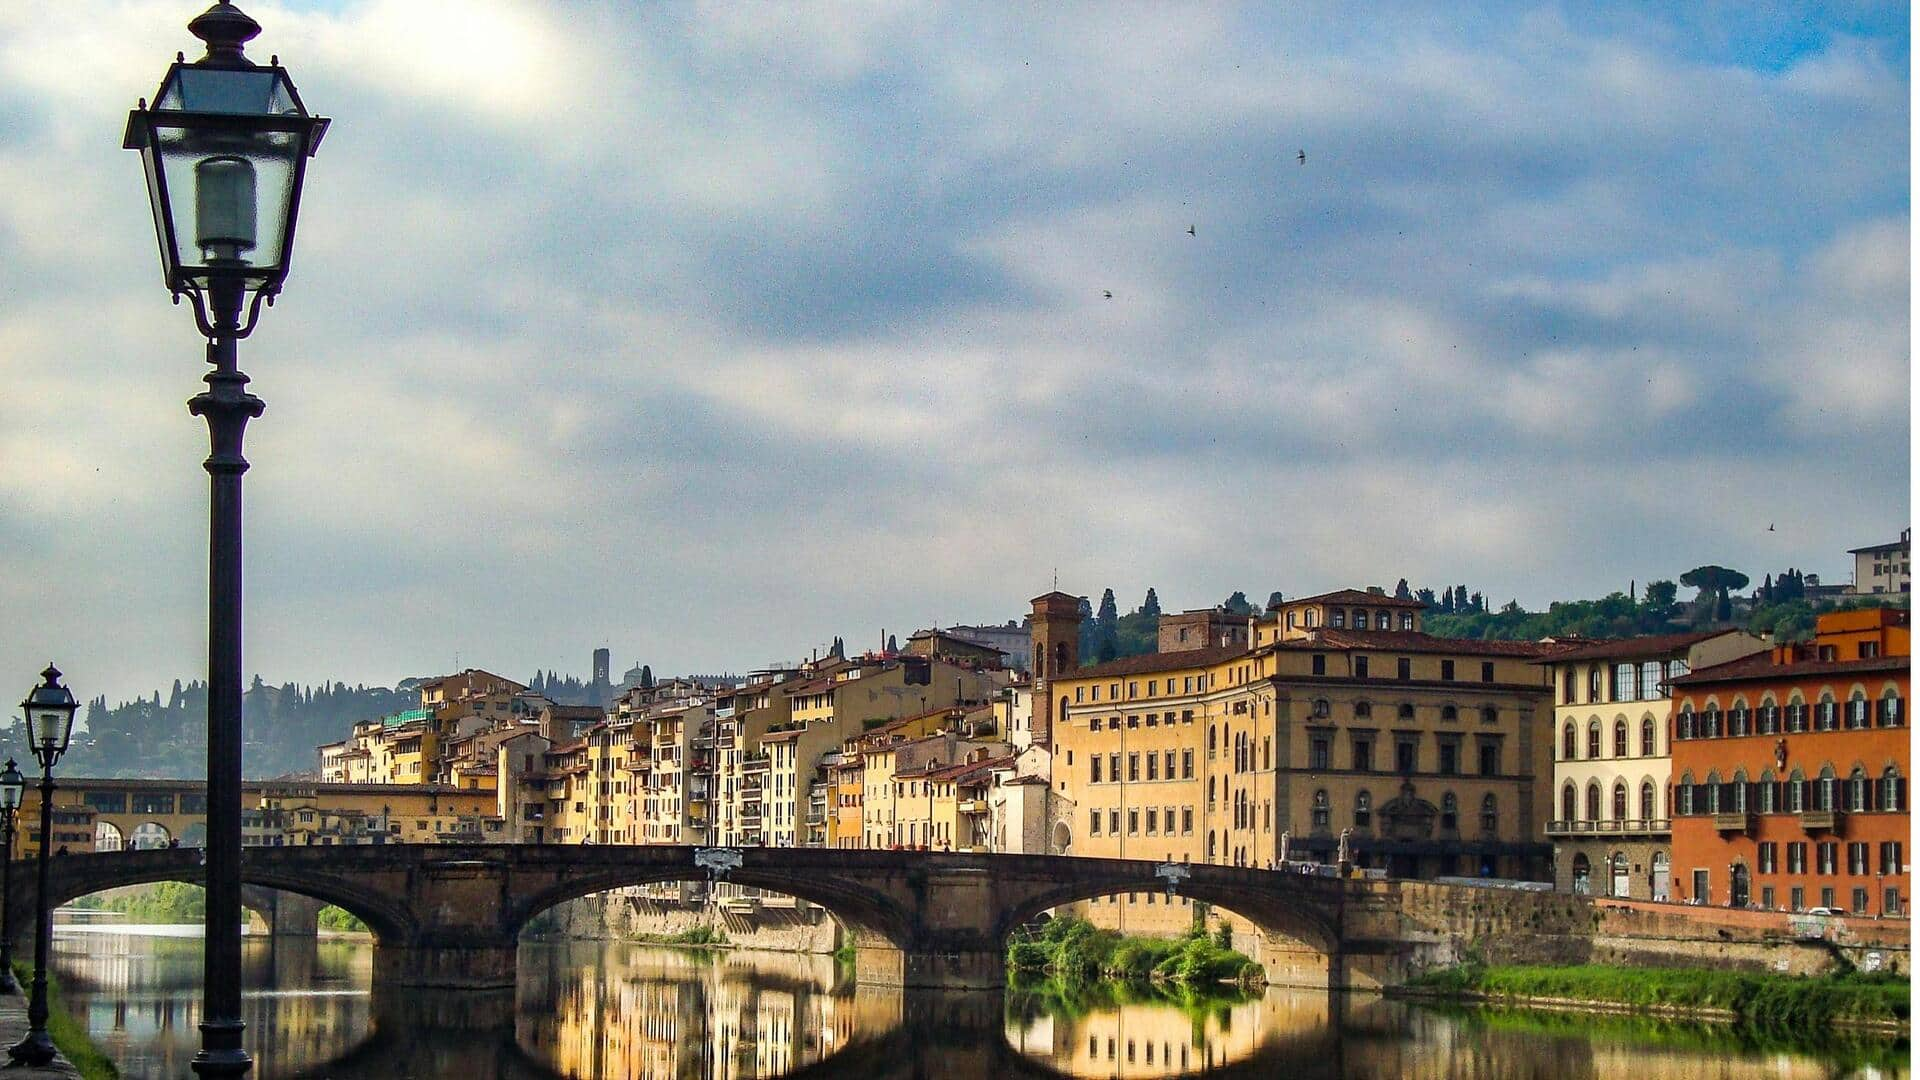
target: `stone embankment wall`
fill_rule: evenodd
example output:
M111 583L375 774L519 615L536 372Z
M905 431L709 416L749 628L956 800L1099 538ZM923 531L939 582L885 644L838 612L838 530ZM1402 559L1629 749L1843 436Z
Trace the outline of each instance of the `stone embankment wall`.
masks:
M724 904L713 907L618 894L601 894L570 901L551 910L551 921L542 918L541 936L601 940L652 940L686 934L711 925L725 934L727 945L769 951L831 954L843 943L842 928L824 909L803 902L785 901L768 904Z
M1350 902L1343 919L1347 941L1345 984L1351 987L1392 986L1422 972L1475 959L1488 964L1613 964L1642 967L1719 967L1758 972L1822 974L1850 966L1871 971L1910 972L1910 922L1864 918L1820 918L1646 901L1591 899L1563 894L1402 882L1372 883Z

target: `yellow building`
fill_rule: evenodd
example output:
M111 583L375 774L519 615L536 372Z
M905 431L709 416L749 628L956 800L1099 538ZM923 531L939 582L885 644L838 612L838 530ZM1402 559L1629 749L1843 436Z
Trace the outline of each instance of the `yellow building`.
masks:
M1549 644L1439 639L1419 631L1418 605L1349 590L1290 603L1251 623L1252 646L1212 646L1134 657L1052 676L1054 794L1068 807L1063 846L1072 854L1269 866L1283 859L1332 862L1345 833L1353 863L1409 878L1454 875L1545 879L1551 850L1542 842L1552 761L1545 734L1551 699L1544 671L1532 662L1555 651Z

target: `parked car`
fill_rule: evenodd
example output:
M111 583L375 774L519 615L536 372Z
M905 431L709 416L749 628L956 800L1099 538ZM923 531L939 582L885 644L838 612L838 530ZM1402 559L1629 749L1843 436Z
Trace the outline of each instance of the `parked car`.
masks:
M1850 914L1842 908L1822 906L1808 909L1807 914L1818 916L1845 916Z

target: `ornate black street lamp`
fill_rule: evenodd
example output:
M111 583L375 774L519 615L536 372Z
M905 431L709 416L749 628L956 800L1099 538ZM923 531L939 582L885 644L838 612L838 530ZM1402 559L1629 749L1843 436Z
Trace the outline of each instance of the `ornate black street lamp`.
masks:
M202 1076L242 1077L253 1064L242 1046L240 900L242 737L241 716L241 479L248 466L241 450L246 423L265 409L237 366L237 341L252 333L263 302L272 303L288 273L306 162L316 151L329 121L309 114L277 58L263 67L244 56L244 45L261 31L258 23L224 0L189 22L188 29L206 44L206 55L191 63L178 56L149 106L144 100L130 115L123 146L142 154L167 286L177 302L187 298L208 345L208 389L189 401L190 412L207 418L213 450L203 465L211 476L206 920L201 1049L191 1067Z
M3 837L5 859L0 864L0 993L16 993L19 988L12 969L11 878L16 820L23 798L25 783L14 759L9 758L0 774L0 833Z
M38 875L34 966L28 1015L30 1027L27 1037L7 1050L12 1064L45 1065L55 1057L55 1048L45 1028L49 1013L46 972L51 945L51 912L48 902L53 790L52 767L67 750L78 704L72 693L58 682L61 674L51 663L42 673L43 683L33 689L22 704L33 754L41 765L39 849L37 859Z

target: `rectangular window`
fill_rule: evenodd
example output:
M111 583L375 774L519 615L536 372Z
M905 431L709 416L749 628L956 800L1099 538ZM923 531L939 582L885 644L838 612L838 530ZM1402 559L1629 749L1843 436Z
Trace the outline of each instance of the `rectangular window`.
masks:
M1849 842L1847 846L1847 862L1849 875L1856 876L1867 876L1870 872L1870 845L1865 842Z
M1888 886L1884 888L1882 914L1891 917L1896 917L1902 914L1899 891L1898 886Z
M1373 742L1369 739L1355 739L1352 745L1352 766L1355 771L1369 772L1373 770L1372 750Z
M1439 744L1439 772L1443 775L1454 775L1458 773L1458 744L1450 741L1446 741Z
M1137 835L1139 830L1139 810L1130 808L1127 812L1127 829L1128 835Z
M1396 664L1397 678L1401 680L1410 680L1412 676L1411 671L1411 662L1410 658L1403 657L1397 659Z
M1826 907L1830 908L1836 906L1835 890L1832 886L1821 887L1820 894L1820 906Z
M1139 766L1139 753L1130 751L1127 756L1127 781L1132 782L1138 781L1140 773Z
M1120 813L1118 809L1113 809L1108 811L1108 830L1110 834L1117 835L1120 833Z
M1498 742L1484 741L1479 744L1479 771L1482 776L1499 776L1499 752L1500 748Z
M1090 810L1090 818L1089 831L1090 835L1096 836L1101 835L1102 813L1099 809Z
M1693 874L1693 899L1695 903L1704 905L1711 904L1710 871L1704 869L1694 869Z
M1157 680L1148 680L1148 696L1153 697L1158 695L1158 684Z
M1833 875L1837 872L1838 856L1838 842L1821 842L1816 845L1817 873L1823 876Z
M1090 782L1095 784L1102 783L1102 758L1098 755L1094 755L1090 757Z
M1120 758L1117 752L1107 754L1107 775L1110 782L1119 782L1120 776Z
M1183 834L1191 834L1193 826L1193 811L1191 807L1184 807L1181 812L1181 830Z
M1311 674L1318 676L1324 676L1326 673L1326 656L1323 654L1314 654L1311 658Z
M1150 728L1157 726L1158 720L1158 714L1154 713L1149 713L1145 715L1145 726Z
M1795 912L1805 911L1805 887L1795 886L1790 889L1790 909Z
M1403 738L1396 741L1395 753L1396 767L1397 771L1404 774L1410 774L1415 771L1417 760L1417 745L1411 738Z
M1127 684L1127 696L1130 700L1138 696L1138 681L1129 681Z
M1158 831L1159 813L1157 808L1149 808L1146 812L1146 833L1149 835L1157 835Z
M1491 683L1495 681L1494 674L1494 664L1491 662L1483 662L1481 665L1481 681L1485 683Z
M1330 756L1329 739L1325 736L1315 736L1310 741L1310 756L1309 765L1311 769L1322 770L1330 768Z
M1158 780L1159 776L1159 755L1155 753L1150 752L1146 754L1147 776L1147 780L1152 781Z
M1774 909L1776 896L1774 887L1770 886L1763 886L1761 890L1761 907L1770 910Z
M1455 678L1455 661L1448 659L1441 661L1441 679L1449 682Z
M1904 872L1902 858L1902 841L1888 841L1880 844L1880 873L1887 875L1896 875Z
M1181 774L1183 778L1190 780L1193 776L1193 749L1183 749L1181 753Z
M1777 845L1773 842L1762 842L1757 847L1758 872L1762 874L1772 874L1777 872Z
M1852 905L1850 909L1854 914L1865 916L1868 912L1868 890L1863 887L1857 887L1852 890Z
M1170 780L1175 779L1177 775L1176 768L1176 752L1173 750L1168 750L1164 752L1164 774L1166 778Z
M1797 875L1806 873L1806 864L1807 846L1806 842L1789 842L1787 846L1787 873Z
M1367 678L1369 675L1368 666L1369 658L1365 656L1356 656L1353 660L1353 669L1355 678Z

